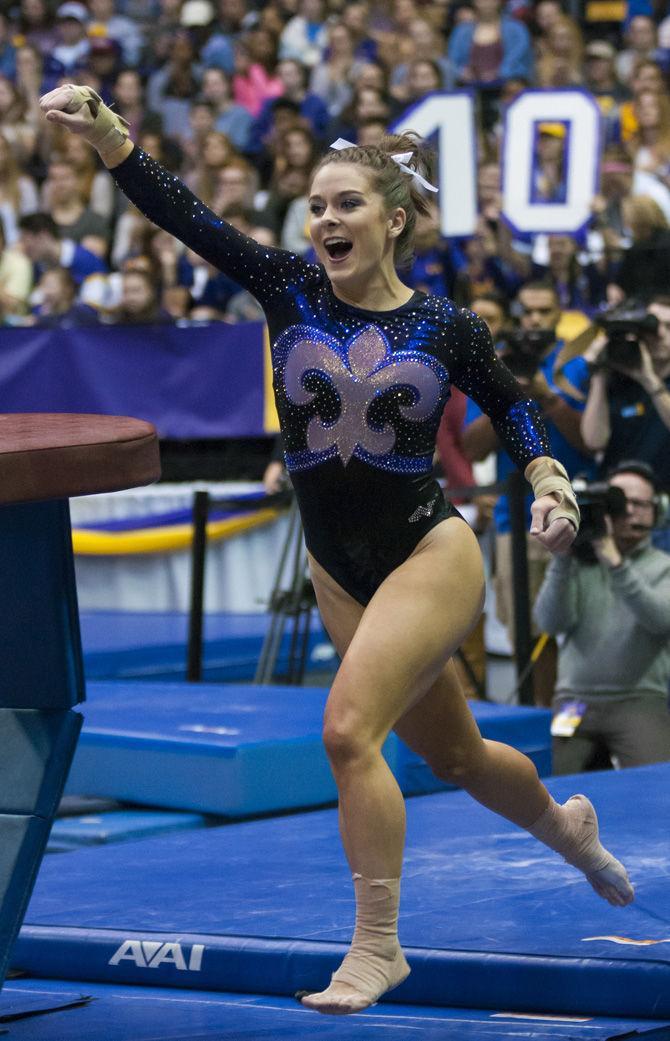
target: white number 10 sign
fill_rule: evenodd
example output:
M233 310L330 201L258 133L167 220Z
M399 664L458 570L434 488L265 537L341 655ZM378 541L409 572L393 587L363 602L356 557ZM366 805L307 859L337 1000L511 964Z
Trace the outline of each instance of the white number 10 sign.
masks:
M529 90L521 93L506 110L502 144L502 210L504 218L515 231L525 233L576 233L586 225L590 216L592 200L598 189L600 138L600 113L595 99L589 93L576 89L559 90ZM476 182L477 178L477 147L474 100L470 92L434 93L407 110L393 126L395 133L411 128L426 139L436 135L438 143L441 232L447 237L467 236L475 232L477 212ZM536 181L539 172L537 142L543 125L550 124L562 137L562 192L551 201L537 196Z

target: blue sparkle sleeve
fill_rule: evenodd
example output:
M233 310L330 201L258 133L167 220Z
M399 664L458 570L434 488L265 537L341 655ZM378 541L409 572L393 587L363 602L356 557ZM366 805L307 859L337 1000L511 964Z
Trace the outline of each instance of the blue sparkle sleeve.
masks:
M136 145L128 158L110 171L119 188L148 219L182 242L204 259L253 294L263 306L276 302L284 286L304 284L315 276L318 269L288 251L261 245L220 218L190 191L187 186Z
M460 367L454 374L454 383L489 417L500 440L516 466L523 471L531 460L540 456L552 456L547 433L539 408L535 402L524 397L522 389L507 368L497 357L488 329L483 321L469 311L462 311L460 315L462 322L459 350Z

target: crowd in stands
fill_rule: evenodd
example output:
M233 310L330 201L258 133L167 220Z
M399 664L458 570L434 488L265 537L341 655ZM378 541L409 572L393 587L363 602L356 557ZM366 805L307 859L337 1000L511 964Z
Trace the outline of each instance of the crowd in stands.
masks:
M592 314L630 298L669 291L670 285L670 19L663 4L646 0L616 3L512 0L268 0L64 0L4 0L0 8L0 316L3 324L78 324L99 321L250 320L260 315L256 303L232 283L149 224L124 199L90 147L40 118L38 96L63 81L89 84L129 122L133 139L176 174L221 216L258 240L310 256L306 191L313 163L336 137L373 144L400 112L437 89L474 88L478 101L478 224L474 236L450 241L440 236L437 212L422 221L409 283L468 305L483 292L495 290L512 299L529 280L546 279L556 288L562 308ZM500 140L505 108L524 88L578 86L593 93L604 117L601 181L588 234L514 238L500 214ZM565 125L548 122L539 127L534 189L538 199L557 200L564 189ZM68 291L52 293L55 281Z

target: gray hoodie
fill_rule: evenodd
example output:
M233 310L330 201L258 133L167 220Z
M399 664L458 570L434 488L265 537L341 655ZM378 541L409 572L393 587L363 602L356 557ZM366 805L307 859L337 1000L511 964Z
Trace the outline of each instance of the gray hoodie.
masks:
M619 568L612 569L600 564L586 565L570 556L553 556L534 606L533 616L541 629L551 635L564 634L565 638L560 650L556 695L589 698L647 695L667 697L670 678L670 555L653 547L647 539L625 557Z

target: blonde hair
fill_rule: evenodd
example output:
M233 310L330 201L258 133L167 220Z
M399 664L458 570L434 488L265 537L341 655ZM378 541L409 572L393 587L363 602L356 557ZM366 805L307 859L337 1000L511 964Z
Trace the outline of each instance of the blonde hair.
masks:
M669 228L670 226L660 206L652 197L644 195L629 196L623 203L627 221L630 225L634 241L643 241L650 237L655 231Z
M434 176L434 153L415 132L409 131L402 134L385 134L377 145L353 146L339 150L329 150L316 166L313 176L323 167L332 163L343 163L359 165L370 172L373 190L381 196L388 211L401 207L406 213L405 226L395 242L394 260L397 267L403 268L410 265L414 254L413 243L417 214L428 216L430 212L429 202L419 189L416 180L403 170L393 158L394 154L411 152L411 156L405 164L432 183Z
M15 154L8 139L4 133L0 132L0 140L4 146L6 153L5 166L0 178L1 186L1 196L10 202L14 209L18 210L21 198L20 189L20 183L21 171Z

